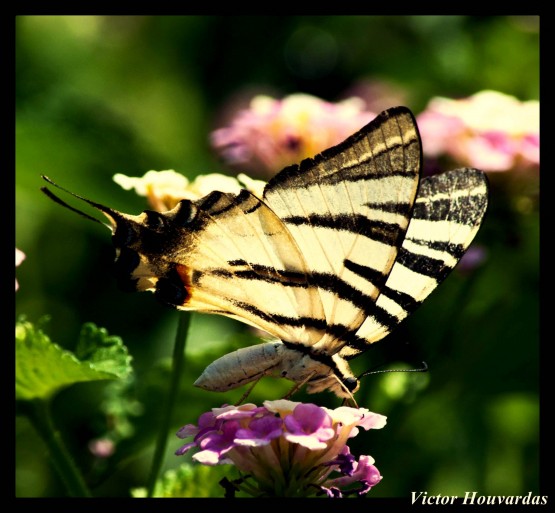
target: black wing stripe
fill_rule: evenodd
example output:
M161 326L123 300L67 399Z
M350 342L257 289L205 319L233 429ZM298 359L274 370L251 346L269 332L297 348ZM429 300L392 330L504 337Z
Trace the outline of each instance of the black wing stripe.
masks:
M337 276L329 273L313 273L307 277L304 274L279 270L266 266L255 264L247 264L252 268L242 270L214 269L209 272L199 273L195 276L200 283L204 276L212 275L220 278L234 280L239 279L249 281L264 281L270 283L278 283L285 286L306 288L311 287L319 288L334 294L340 299L351 302L356 307L366 312L374 304L374 299L359 290ZM380 277L383 281L384 277Z
M400 249L396 262L417 273L433 278L438 278L438 269L444 268L446 263L442 260L422 255L419 255L405 249Z
M467 196L462 196L456 200L457 206L453 206L453 199L447 198L440 198L432 200L430 204L426 204L422 202L416 203L412 214L415 219L424 219L428 221L446 221L468 225L474 225L481 217L481 211L475 208L476 197L469 195Z
M347 269L368 281L375 285L379 285L383 283L386 277L385 274L370 267L356 263L349 259L345 259L344 264L346 269Z
M408 294L385 287L382 292L381 296L384 296L395 303L404 310L407 314L415 310L422 302L417 300ZM374 304L372 310L371 315L376 322L390 331L398 325L399 321L398 317L389 313L387 309ZM368 349L368 340L357 336L353 336L347 341L346 345L361 352Z
M346 214L342 215L322 215L294 216L283 218L283 223L298 226L307 225L313 227L330 228L335 230L348 231L359 234L380 242L391 245L397 245L399 236L396 237L392 234L400 232L398 225L379 221L373 221L362 215L353 215Z
M320 185L336 185L337 183L348 182L354 183L363 181L367 181L371 179L385 179L398 176L398 177L417 176L418 174L418 169L413 172L405 170L397 171L392 171L389 166L382 163L378 172L382 173L376 177L366 174L360 174L352 173L342 177L339 173L335 174L331 174L321 177L319 181ZM362 159L356 164L343 167L342 170L347 172L357 170L360 166L360 165L372 160L373 156L369 154L366 159ZM295 184L297 188L305 188L306 184ZM385 149L384 151L379 153L385 153Z
M302 328L315 329L332 335L337 338L346 340L355 337L356 331L342 324L328 324L325 319L318 319L311 317L302 316L298 317L292 317L266 312L248 303L240 302L236 302L235 306L243 310L253 316L255 316L268 323L297 328ZM283 341L301 345L296 340Z
M223 215L230 210L237 208L242 208L244 213L247 214L254 212L260 207L261 201L246 189L242 189L240 193L236 195L228 193L223 193L218 191L214 191L197 201L196 205L214 217Z
M465 246L460 244L455 244L450 242L427 240L417 239L411 238L407 238L406 240L413 243L435 251L440 252L446 253L457 259L462 257L466 250ZM414 251L410 253L415 254Z
M382 203L374 202L369 202L364 204L364 206L370 209L376 210L388 213L398 214L408 216L410 212L411 205L407 203L403 202L386 202Z
M452 269L453 265L449 264L444 260L438 258L434 258L412 252L402 248L399 252L396 262L417 273L434 279L438 284L442 282ZM451 255L455 264L463 256L466 250L464 246L455 244L443 243L427 244L426 242L425 247Z
M407 312L410 312L417 308L421 303L409 294L405 293L392 289L388 287L384 287L382 294L383 295L397 304ZM376 306L376 310L386 312L386 309ZM389 319L394 317L388 314Z
M251 281L264 281L270 283L276 283L288 287L293 287L308 288L305 274L292 271L281 271L271 267L261 265L251 264L252 269L237 270L233 271L222 269L215 270L209 273L223 278L232 279L236 278Z

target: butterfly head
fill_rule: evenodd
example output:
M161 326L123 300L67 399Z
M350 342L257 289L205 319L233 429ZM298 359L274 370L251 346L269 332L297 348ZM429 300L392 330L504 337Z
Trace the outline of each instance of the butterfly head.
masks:
M334 361L334 366L328 367L318 362L311 362L315 372L313 377L307 382L307 389L308 393L316 393L326 391L332 392L338 397L348 400L354 401L353 395L357 392L360 386L359 380L353 375L346 361ZM341 369L336 365L340 363ZM311 364L306 366L310 368Z

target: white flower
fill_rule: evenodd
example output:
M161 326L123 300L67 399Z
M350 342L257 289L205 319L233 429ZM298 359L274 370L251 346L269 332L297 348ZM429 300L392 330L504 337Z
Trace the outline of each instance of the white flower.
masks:
M214 191L218 191L226 193L239 194L245 188L258 197L262 197L263 190L266 183L262 181L252 179L246 175L241 174L236 178L217 173L199 175L192 181L173 170L156 171L150 170L142 177L131 177L121 174L116 174L113 178L116 183L126 190L134 189L138 195L146 196L150 206L156 211L163 212L170 210L176 206L178 202L184 199L193 201L203 197Z

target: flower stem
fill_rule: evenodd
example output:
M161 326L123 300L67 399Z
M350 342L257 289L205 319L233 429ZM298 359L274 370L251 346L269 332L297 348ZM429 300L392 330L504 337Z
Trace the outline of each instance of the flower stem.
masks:
M68 451L63 441L60 433L55 427L51 415L48 400L38 399L27 403L28 408L25 408L25 412L33 425L48 447L49 453L54 466L59 474L67 489L69 495L73 497L91 497L92 495L85 482L80 472Z
M190 314L179 312L179 318L174 347L172 361L172 368L168 393L159 433L147 486L147 497L152 497L154 492L155 486L163 463L166 450L168 436L168 432L171 428L171 420L179 388L180 377L183 371L185 359L185 348L190 321Z

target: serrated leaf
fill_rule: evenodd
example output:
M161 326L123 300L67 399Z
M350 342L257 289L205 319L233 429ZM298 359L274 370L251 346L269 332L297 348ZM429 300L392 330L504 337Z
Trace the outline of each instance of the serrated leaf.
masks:
M214 467L199 465L183 464L179 468L167 470L162 477L156 481L153 497L164 498L189 498L224 497L224 490L218 482L233 469L231 465L222 465ZM135 498L143 498L147 496L146 488L137 488L131 490L131 495Z
M60 389L79 382L122 378L131 372L130 362L131 358L119 337L110 337L105 330L98 328L92 323L84 325L78 346L81 358L52 342L44 332L29 322L20 320L16 324L16 399L21 400L44 399L50 397Z
M116 336L110 336L105 328L98 328L94 323L85 323L82 328L76 350L76 357L83 362L89 362L91 366L100 371L103 371L121 378L126 377L131 372L131 358L121 338Z

